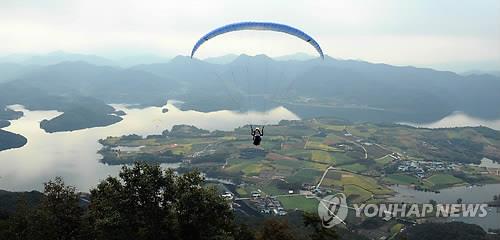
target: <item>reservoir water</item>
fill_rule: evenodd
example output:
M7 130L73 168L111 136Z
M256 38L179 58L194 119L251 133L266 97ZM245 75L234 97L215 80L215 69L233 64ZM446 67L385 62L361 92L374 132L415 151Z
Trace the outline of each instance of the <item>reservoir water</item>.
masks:
M166 129L170 130L174 125L183 124L193 125L208 130L229 130L248 124L274 124L284 119L292 120L299 119L296 115L281 106L265 112L248 112L244 113L229 111L219 111L206 113L194 111L183 111L178 108L171 101L164 107L150 107L141 109L131 108L125 105L112 105L119 110L123 110L126 114L121 122L109 126L86 129L69 132L47 133L39 127L40 120L52 118L62 113L55 111L29 111L18 105L11 106L14 110L23 111L25 116L17 120L11 121L11 125L3 129L26 136L28 143L23 147L0 152L0 189L16 191L31 190L43 190L43 183L57 176L63 177L66 183L75 186L81 191L87 191L101 180L110 175L116 175L121 166L108 166L99 162L100 156L97 152L101 147L97 140L111 136L119 136L127 134L136 134L144 136L154 134L159 134ZM165 164L164 167L176 167L175 164ZM164 114L161 110L166 107L169 111Z
M500 184L487 184L480 186L461 186L448 188L440 190L440 193L418 191L406 186L393 186L390 188L397 192L396 196L390 199L391 200L397 202L428 203L431 199L439 203L456 203L459 198L463 199L463 203L484 203L492 201L494 196L500 194Z
M455 112L437 121L428 123L416 123L404 122L400 124L408 125L416 127L431 128L443 128L460 127L479 126L483 126L491 128L496 130L500 130L500 120L487 120L474 117L467 115L462 112Z
M487 184L480 186L465 186L453 187L440 190L440 193L418 191L406 186L392 186L391 188L398 193L390 199L395 202L416 203L429 203L430 200L434 200L438 203L447 204L451 204L456 203L459 198L463 200L463 203L487 203L493 200L494 195L500 195L500 184ZM487 231L489 229L500 229L500 208L496 207L487 207L488 213L485 217L465 217L449 218L448 221L460 221L479 225Z

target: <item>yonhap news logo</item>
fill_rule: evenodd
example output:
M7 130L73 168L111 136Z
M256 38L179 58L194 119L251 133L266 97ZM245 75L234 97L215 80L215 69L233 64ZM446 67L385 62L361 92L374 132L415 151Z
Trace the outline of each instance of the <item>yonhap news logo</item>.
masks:
M341 223L344 224L351 208L357 217L367 217L365 218L379 217L387 221L393 218L403 219L406 218L441 217L445 218L450 217L485 217L488 213L488 204L476 204L472 203L466 204L409 204L399 204L395 203L381 204L354 204L348 207L346 195L342 193L329 195L319 200L318 210L318 214L321 220L323 227L330 228Z

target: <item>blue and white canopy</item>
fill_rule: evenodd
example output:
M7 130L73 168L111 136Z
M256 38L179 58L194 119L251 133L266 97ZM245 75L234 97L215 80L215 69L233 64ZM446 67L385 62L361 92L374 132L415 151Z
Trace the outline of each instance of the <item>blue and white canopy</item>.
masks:
M316 49L322 59L325 59L321 48L317 42L310 36L304 32L296 28L286 25L277 23L267 22L240 22L226 25L218 28L208 33L198 40L194 46L191 53L191 59L199 47L207 41L219 35L224 34L229 32L245 30L259 30L280 32L295 36L307 42Z

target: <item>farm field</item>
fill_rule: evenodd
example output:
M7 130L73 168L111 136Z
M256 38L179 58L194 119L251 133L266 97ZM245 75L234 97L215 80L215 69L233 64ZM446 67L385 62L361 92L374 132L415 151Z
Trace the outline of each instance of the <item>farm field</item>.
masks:
M448 186L452 186L457 184L464 183L461 179L455 177L449 174L436 174L426 179L426 182L431 183L433 188L438 188Z
M306 212L310 212L312 213L317 212L318 206L319 201L317 199L313 198L307 198L303 196L281 196L277 198L282 204L285 209L290 210L302 210Z
M404 174L391 174L384 178L384 181L387 181L388 183L397 184L408 185L415 184L419 183L419 181L416 177Z
M237 186L234 191L240 197L250 197L252 191L259 191L264 196L282 196L289 192L310 191L315 188L321 180L320 188L324 194L335 192L344 192L350 201L361 203L379 201L393 194L388 186L393 184L412 185L431 190L467 183L471 178L475 182L499 182L500 178L493 176L480 176L481 168L468 167L467 163L477 161L485 157L495 159L494 152L500 152L500 139L494 138L490 130L483 128L461 128L432 130L396 125L382 125L363 123L358 124L324 118L307 120L291 121L282 121L277 125L266 126L266 134L260 147L252 145L247 126L238 128L233 131L216 131L212 132L185 125L175 126L164 134L145 137L134 135L101 139L102 148L99 152L103 157L103 162L110 164L125 164L140 161L155 163L172 162L179 162L180 166L177 171L182 172L196 169L204 173L206 177L232 182ZM424 159L430 159L441 164L462 164L458 170L433 171L419 179L411 169L403 173L399 168L420 162ZM302 196L278 197L286 208L312 211L316 200L307 199ZM451 144L442 142L452 136ZM484 148L478 148L479 145L489 146ZM336 169L326 171L332 166ZM437 147L441 151L434 151Z

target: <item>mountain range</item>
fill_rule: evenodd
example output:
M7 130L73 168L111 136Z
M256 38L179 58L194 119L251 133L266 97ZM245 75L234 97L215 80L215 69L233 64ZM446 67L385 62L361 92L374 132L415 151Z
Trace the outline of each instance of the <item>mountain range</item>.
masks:
M110 65L104 60L96 56L89 56L81 61L67 61L46 65L19 63L0 64L0 69L3 76L0 80L0 109L11 104L22 104L31 109L54 109L63 111L74 107L77 99L85 99L89 102L138 104L143 106L162 105L167 99L177 99L185 102L182 108L208 111L224 109L243 110L255 109L264 110L280 105L284 105L303 117L330 115L360 121L435 121L455 111L461 111L473 116L491 119L500 118L500 109L496 105L500 100L500 78L489 74L460 75L452 72L406 66L396 66L353 60L339 60L328 56L323 60L319 59L293 60L305 55L300 54L277 60L264 55L250 56L246 55L221 57L204 61L183 56L178 56L166 62L121 67Z

